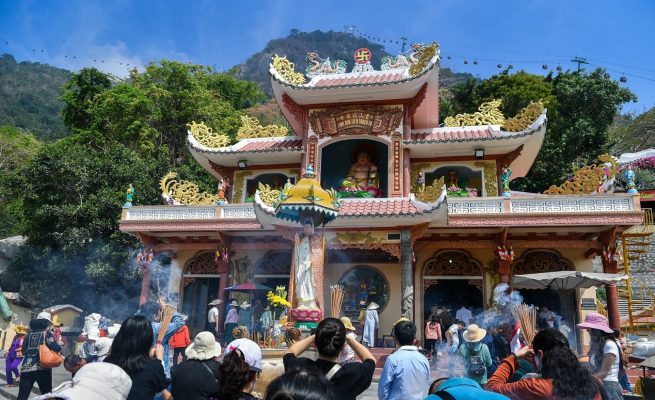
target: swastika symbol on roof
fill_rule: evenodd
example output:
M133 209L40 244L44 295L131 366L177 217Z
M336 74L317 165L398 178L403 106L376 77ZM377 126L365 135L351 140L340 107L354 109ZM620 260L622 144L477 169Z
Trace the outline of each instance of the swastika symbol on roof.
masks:
M364 64L368 63L371 59L372 55L371 51L367 48L361 48L357 50L356 50L354 54L354 59L357 64Z

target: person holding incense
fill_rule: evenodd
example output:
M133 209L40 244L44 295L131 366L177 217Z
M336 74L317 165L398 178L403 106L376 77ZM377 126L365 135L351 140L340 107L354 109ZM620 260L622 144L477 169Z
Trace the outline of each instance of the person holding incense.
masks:
M601 383L591 375L587 368L581 364L576 356L569 347L569 342L560 332L554 329L544 329L536 334L532 343L532 348L527 346L523 347L503 360L496 371L489 379L485 389L505 395L511 399L522 400L553 399L586 399L601 400ZM539 377L533 378L525 378L509 384L510 378L517 369L520 360L537 363L539 371Z
M142 305L140 309L140 313L151 321L152 329L154 335L152 345L153 346L161 344L163 348L164 356L163 354L164 369L166 377L170 378L169 340L185 323L182 316L176 311L168 321L162 318L162 313L166 306L166 304L161 298L158 303L150 301ZM160 335L160 328L167 323L164 334Z

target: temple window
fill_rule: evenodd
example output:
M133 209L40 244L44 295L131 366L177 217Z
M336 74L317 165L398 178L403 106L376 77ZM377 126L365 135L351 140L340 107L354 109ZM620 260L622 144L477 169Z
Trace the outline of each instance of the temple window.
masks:
M450 165L440 167L431 172L425 172L425 181L426 185L430 185L439 178L444 177L444 182L448 191L448 196L453 197L479 197L485 195L483 191L482 170L475 170L463 165Z
M276 190L281 190L287 181L288 180L294 185L296 181L296 177L290 177L282 173L265 173L253 177L246 180L246 186L244 195L245 197L244 202L253 202L255 193L259 187L259 183L270 186L271 189Z
M352 321L356 321L362 304L367 304L373 301L380 305L380 312L384 309L389 300L389 284L381 273L377 270L369 266L359 265L348 270L339 280L339 284L344 286L344 297L342 307L342 311L343 315L348 316Z
M384 143L372 140L354 139L339 141L328 145L322 150L321 167L321 182L323 187L336 189L342 198L383 197L388 197L388 146Z

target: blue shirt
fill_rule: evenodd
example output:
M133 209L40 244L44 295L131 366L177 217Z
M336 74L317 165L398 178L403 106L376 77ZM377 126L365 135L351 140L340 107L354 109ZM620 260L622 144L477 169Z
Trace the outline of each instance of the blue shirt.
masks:
M169 341L173 334L174 334L184 325L184 321L179 313L175 313L172 318L169 324L166 332L162 340L162 344L164 352L164 370L167 378L170 378L169 344ZM160 322L151 322L152 327L155 341L155 346L160 328Z
M379 400L415 400L424 399L428 387L430 376L430 368L427 358L419 352L417 346L402 346L387 358L378 385L378 396Z
M445 391L457 400L506 400L510 398L503 395L496 393L483 390L478 383L468 378L450 378L439 386L438 391ZM426 400L440 400L440 397L433 394L427 397Z

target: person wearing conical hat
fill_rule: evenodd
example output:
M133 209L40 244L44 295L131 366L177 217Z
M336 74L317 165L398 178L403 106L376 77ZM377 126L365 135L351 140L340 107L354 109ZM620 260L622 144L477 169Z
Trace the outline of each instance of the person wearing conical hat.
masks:
M18 325L13 328L16 334L6 355L6 378L7 382L6 386L14 386L14 380L13 375L15 375L17 381L20 377L18 367L23 360L22 347L23 341L28 331L27 326L22 325Z
M486 330L481 328L477 324L472 324L467 327L463 334L464 344L459 349L460 353L464 360L467 366L467 376L481 385L487 384L487 372L492 365L492 361L489 349L486 345L481 342L486 334Z
M247 301L243 301L240 305L238 324L240 326L245 326L250 331L252 331L252 315L251 304Z
M237 299L230 302L230 308L226 316L224 324L224 331L225 329L224 338L226 344L230 342L234 339L232 332L233 329L238 326L239 306Z
M219 299L215 299L208 303L209 308L207 316L208 331L212 332L215 336L218 332L219 311L218 306L223 302Z
M375 331L379 326L379 319L378 312L379 306L376 302L371 302L366 309L364 321L364 325L363 338L362 343L370 347L375 347L376 340L376 336Z

